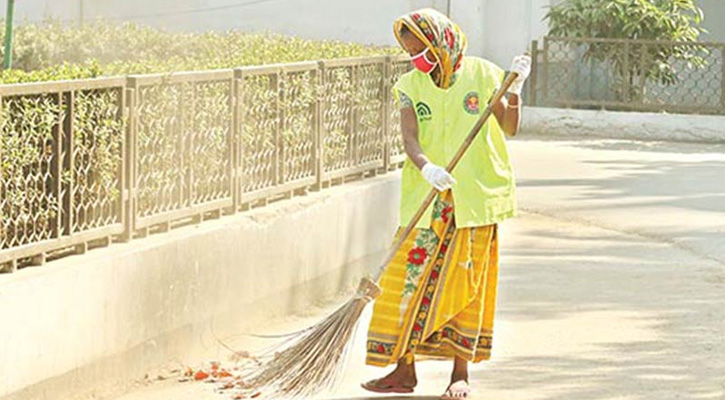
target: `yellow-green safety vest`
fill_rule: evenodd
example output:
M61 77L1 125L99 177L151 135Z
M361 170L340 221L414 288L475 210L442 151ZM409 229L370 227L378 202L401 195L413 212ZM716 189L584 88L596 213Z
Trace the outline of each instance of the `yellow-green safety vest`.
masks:
M419 140L422 150L431 162L444 167L450 162L483 112L490 98L503 81L504 71L494 64L481 58L466 56L463 60L456 80L450 88L445 90L436 86L431 77L415 69L401 76L393 87L394 96L400 101L400 91L408 96L414 104L418 122ZM468 150L452 173L457 182L452 186L456 226L460 228L494 224L514 216L516 212L515 180L503 132L493 115L484 126ZM402 174L402 193L400 207L400 226L407 226L432 187L409 158L405 158ZM431 205L415 227L421 228L430 226L432 209Z

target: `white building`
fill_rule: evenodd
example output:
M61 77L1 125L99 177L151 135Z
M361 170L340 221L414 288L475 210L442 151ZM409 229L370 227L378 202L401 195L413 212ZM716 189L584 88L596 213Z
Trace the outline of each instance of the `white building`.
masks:
M395 45L391 27L394 18L411 10L423 7L433 7L450 14L463 28L469 39L469 54L484 56L505 67L514 56L525 51L533 39L541 38L547 32L547 24L543 19L547 7L562 0L370 0L362 1L340 0L85 0L16 0L16 21L37 21L54 16L70 23L102 17L122 21L130 21L177 30L221 30L236 29L248 31L270 31L315 39L335 39L369 44ZM699 0L707 15L705 24L711 33L703 39L725 41L725 3L721 0ZM5 10L6 0L1 0L0 7Z

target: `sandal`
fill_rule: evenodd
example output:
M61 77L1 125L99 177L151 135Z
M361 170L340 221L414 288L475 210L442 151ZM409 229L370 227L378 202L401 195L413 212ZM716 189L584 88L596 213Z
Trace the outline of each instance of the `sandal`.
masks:
M361 384L362 388L372 392L379 393L411 393L415 390L413 387L383 383L381 379L375 379Z
M460 380L451 384L440 398L440 400L455 400L468 399L471 393L471 389L468 383L464 380Z

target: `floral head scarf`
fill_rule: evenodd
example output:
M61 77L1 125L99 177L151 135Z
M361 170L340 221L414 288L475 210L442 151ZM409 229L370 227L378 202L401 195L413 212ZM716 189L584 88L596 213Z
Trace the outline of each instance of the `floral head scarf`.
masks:
M446 90L451 85L454 72L460 67L467 44L467 39L460 27L443 14L431 8L425 8L400 17L394 21L394 33L400 45L404 47L401 37L401 31L404 26L427 46L439 63L438 86Z

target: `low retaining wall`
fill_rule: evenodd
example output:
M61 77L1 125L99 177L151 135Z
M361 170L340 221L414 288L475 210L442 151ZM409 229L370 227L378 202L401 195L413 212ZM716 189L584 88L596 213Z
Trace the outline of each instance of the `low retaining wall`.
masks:
M628 112L599 111L535 107L525 107L523 114L522 133L529 135L549 135L579 137L601 137L623 139L669 141L702 142L725 142L725 116Z
M68 399L83 396L101 396L116 383L143 377L145 372L164 363L204 352L200 339L213 323L215 329L242 332L271 317L288 314L355 286L362 275L379 262L390 243L398 220L399 172L382 176L325 190L244 213L107 248L52 262L43 267L23 269L14 274L0 275L0 399Z

